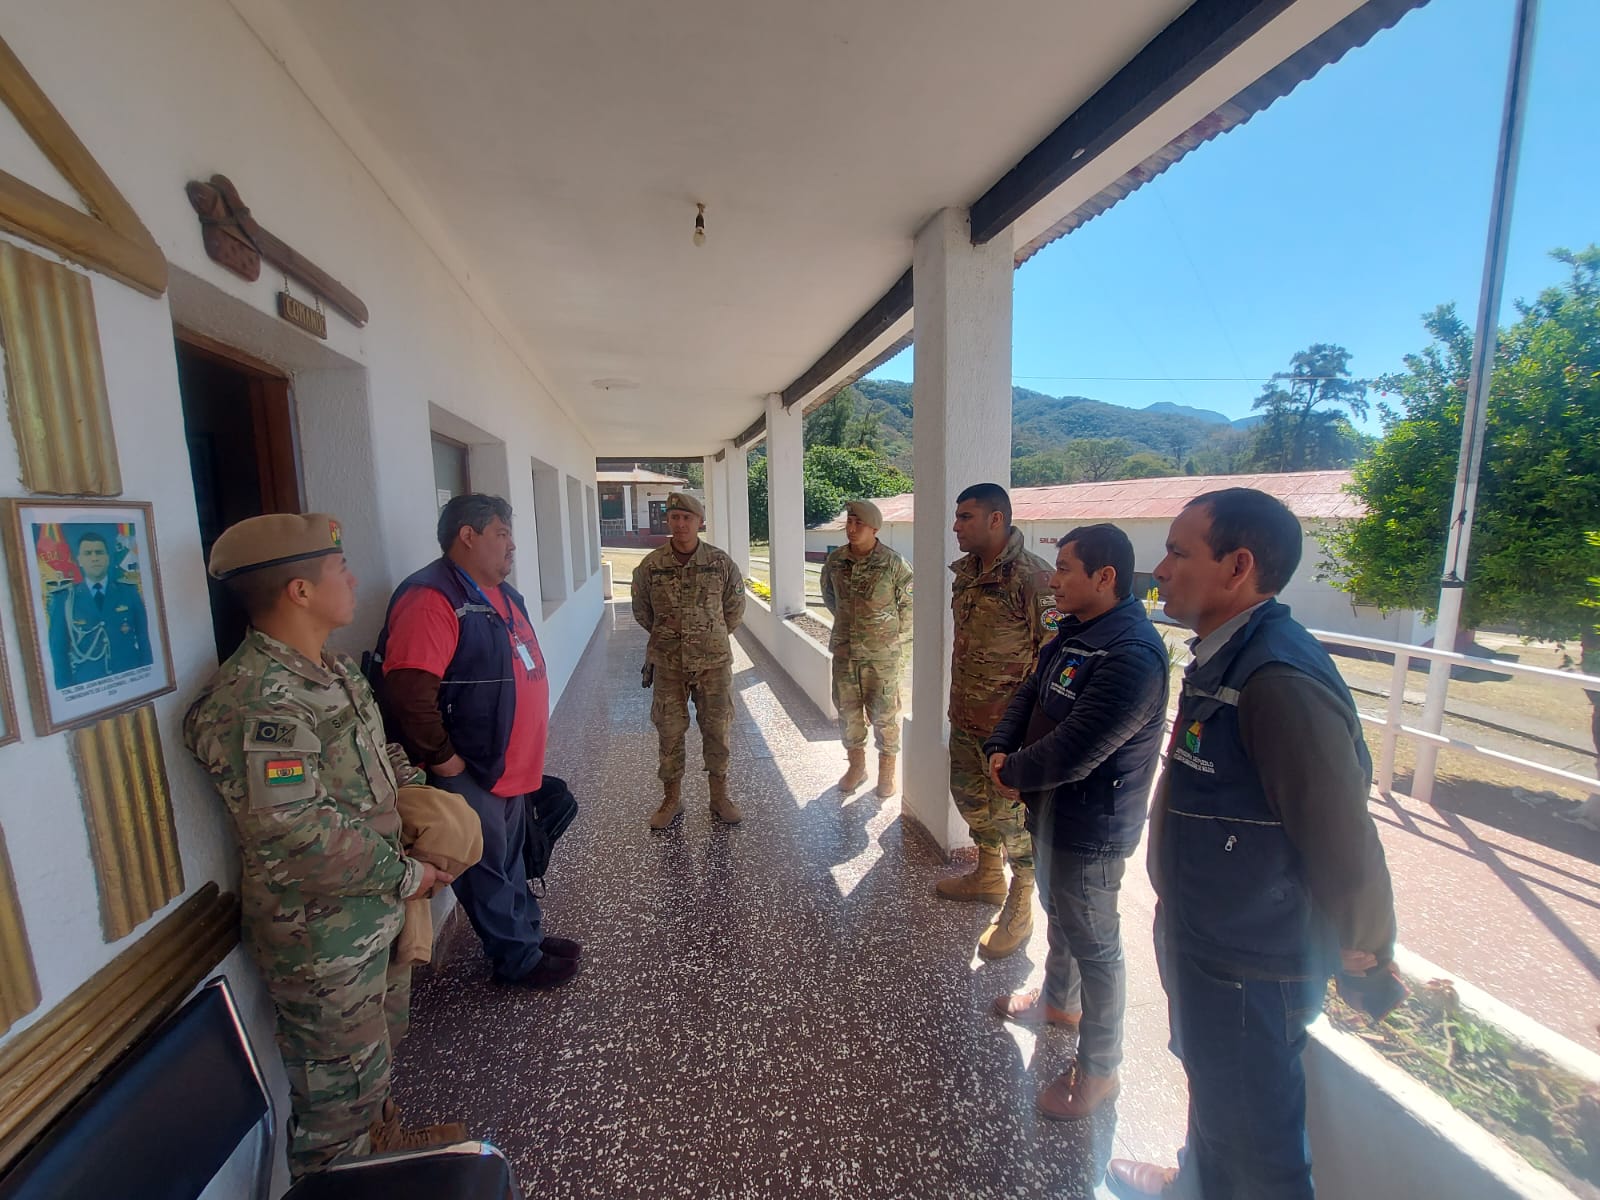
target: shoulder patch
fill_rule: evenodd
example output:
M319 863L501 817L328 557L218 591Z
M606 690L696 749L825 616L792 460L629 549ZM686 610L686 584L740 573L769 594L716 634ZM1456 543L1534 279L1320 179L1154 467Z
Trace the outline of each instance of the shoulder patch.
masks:
M1052 603L1044 611L1041 619L1044 627L1053 633L1057 631L1064 615Z

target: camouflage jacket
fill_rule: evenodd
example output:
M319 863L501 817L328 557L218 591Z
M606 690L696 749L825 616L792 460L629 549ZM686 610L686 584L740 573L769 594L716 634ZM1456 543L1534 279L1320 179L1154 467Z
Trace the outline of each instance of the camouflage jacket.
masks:
M732 664L729 636L741 622L745 601L743 577L729 555L703 540L685 565L680 566L669 542L648 554L633 571L631 589L633 614L640 625L650 633L646 662L669 671L693 672Z
M913 585L911 568L898 553L880 541L864 559L855 558L846 545L830 553L821 570L822 600L835 619L829 647L835 657L864 661L883 661L899 657L903 644L911 638Z
M362 960L386 948L403 925L402 898L415 892L423 877L423 864L403 855L396 802L399 784L423 781L397 746L387 745L374 695L352 659L329 653L320 664L254 628L188 710L183 724L186 746L209 772L233 819L242 856L241 894L246 941L262 969L270 975L308 974Z
M1015 690L1034 668L1041 645L1053 635L1058 618L1048 583L1052 568L1044 560L1023 548L1023 535L1013 527L1006 548L987 571L980 572L979 556L970 553L952 564L954 631L949 717L953 725L984 738L988 736L1005 711Z

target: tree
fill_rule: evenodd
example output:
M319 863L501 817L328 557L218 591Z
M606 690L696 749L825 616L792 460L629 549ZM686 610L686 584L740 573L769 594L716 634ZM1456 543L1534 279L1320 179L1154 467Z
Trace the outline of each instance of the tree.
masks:
M1080 479L1087 481L1100 481L1115 478L1120 468L1129 455L1132 447L1125 439L1077 439L1069 443L1065 450L1067 460L1076 470Z
M1149 451L1139 451L1127 457L1122 464L1118 472L1118 478L1129 479L1164 477L1177 475L1179 470L1171 460Z
M1369 381L1353 379L1348 368L1350 353L1341 346L1319 343L1293 355L1289 372L1276 372L1252 406L1265 415L1256 435L1256 458L1263 470L1294 471L1349 465L1353 448L1338 427L1341 421L1348 422L1337 409L1346 408L1357 419L1367 416Z
M805 452L802 470L804 521L809 526L836 517L848 500L899 494L912 490L912 480L876 453L866 448L817 445ZM763 447L749 459L749 503L751 536L758 541L769 538L768 483L768 460Z
M1020 456L1013 459L1011 465L1011 487L1049 486L1077 482L1080 477L1064 452L1058 450Z
M815 446L862 447L879 453L882 449L881 417L878 412L867 409L855 388L847 386L803 418L803 443L808 450Z
M1551 255L1570 269L1566 283L1544 290L1533 304L1517 303L1518 321L1499 335L1487 407L1485 443L1462 614L1463 628L1507 623L1526 636L1581 642L1581 662L1600 669L1600 634L1590 607L1589 579L1600 575L1600 548L1581 531L1600 528L1600 247L1592 245L1578 254L1556 249ZM1366 505L1366 515L1332 529L1324 538L1331 580L1367 603L1435 615L1473 346L1471 332L1449 303L1423 318L1433 344L1405 360L1406 371L1379 379L1378 388L1398 395L1399 409L1379 404L1385 434L1369 458L1355 467L1352 491Z

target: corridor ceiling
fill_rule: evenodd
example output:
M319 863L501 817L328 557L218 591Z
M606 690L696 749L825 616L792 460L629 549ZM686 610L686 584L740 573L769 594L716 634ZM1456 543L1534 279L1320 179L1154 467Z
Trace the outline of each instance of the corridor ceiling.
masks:
M283 13L347 102L329 121L353 121L407 181L414 223L445 233L458 275L492 306L527 359L604 455L671 456L709 452L760 416L764 394L783 390L822 355L909 267L913 234L941 207L970 205L1189 6L1186 0L680 0L473 0L447 5L430 0L283 0ZM1298 0L1240 49L1127 136L1105 160L1050 196L1019 222L1016 245L1025 242L1356 8L1359 0ZM704 245L692 242L696 203L706 205ZM239 3L247 19L272 0Z

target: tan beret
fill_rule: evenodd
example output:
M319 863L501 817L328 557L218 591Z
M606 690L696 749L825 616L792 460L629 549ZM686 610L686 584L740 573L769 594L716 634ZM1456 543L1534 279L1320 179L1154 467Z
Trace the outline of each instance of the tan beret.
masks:
M846 513L855 516L859 521L875 530L882 529L883 519L880 509L871 501L864 499L857 499L846 504Z
M702 505L694 496L681 492L675 491L670 494L666 503L666 511L676 510L689 512L704 520L704 510Z
M254 570L343 552L341 526L337 519L326 513L272 514L249 518L227 528L213 545L208 569L212 577L223 580Z

